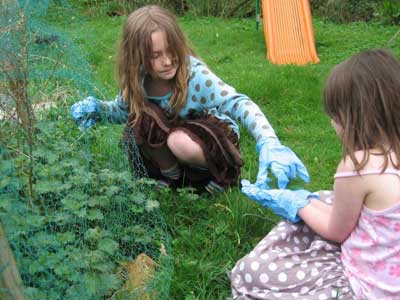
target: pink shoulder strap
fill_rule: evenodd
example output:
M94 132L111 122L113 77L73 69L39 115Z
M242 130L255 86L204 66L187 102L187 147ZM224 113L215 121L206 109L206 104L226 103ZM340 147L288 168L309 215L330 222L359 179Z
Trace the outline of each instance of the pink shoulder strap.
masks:
M363 170L358 173L354 171L355 172L337 172L334 176L335 180L337 178L351 177L367 175L377 175L381 174L381 171L382 170ZM391 174L396 175L400 177L400 170L396 169L386 169L382 174Z

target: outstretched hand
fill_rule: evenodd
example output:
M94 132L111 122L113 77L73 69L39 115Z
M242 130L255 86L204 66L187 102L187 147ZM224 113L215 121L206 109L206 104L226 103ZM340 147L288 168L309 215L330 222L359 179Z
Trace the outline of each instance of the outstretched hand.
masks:
M295 191L284 189L273 189L269 190L261 188L254 184L252 184L247 180L242 180L242 186L241 191L253 200L254 200L263 206L268 207L276 214L294 223L300 221L298 214L298 210L306 206L310 202L310 198L315 198L319 199L318 196L306 190L295 190Z
M278 188L285 188L291 179L297 178L297 174L304 182L309 182L309 175L306 168L294 152L289 148L280 144L277 138L271 138L267 140L257 143L257 149L259 153L259 166L257 178L255 185L260 188L269 189L268 182L272 181L268 178L269 170L270 168L272 173L277 179Z
M71 115L75 122L82 131L86 130L95 124L96 119L98 119L98 115L100 111L99 101L94 97L90 96L76 103L71 106L70 111Z

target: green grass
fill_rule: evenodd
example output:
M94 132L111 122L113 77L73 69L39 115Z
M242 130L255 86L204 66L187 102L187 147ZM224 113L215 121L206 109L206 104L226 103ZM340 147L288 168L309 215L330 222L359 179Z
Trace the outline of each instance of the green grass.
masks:
M315 36L320 63L301 67L273 65L266 60L266 49L262 30L256 31L254 20L249 20L183 17L179 20L195 50L215 73L242 93L251 97L263 110L283 143L295 151L309 169L312 183L304 184L297 179L290 187L303 187L312 191L323 189L332 189L332 177L340 157L340 145L328 119L323 112L321 96L324 80L332 67L351 55L364 49L387 46L400 55L399 39L390 41L398 29L384 25L358 23L347 25L337 25L314 20ZM185 192L160 194L161 209L172 237L172 248L174 259L174 272L169 299L226 299L230 294L229 282L226 275L237 260L250 251L279 219L247 198L235 188L216 198L192 197ZM102 17L95 19L86 18L60 24L81 47L93 67L93 75L102 94L96 96L112 99L118 90L113 73L115 51L124 18L112 18ZM254 140L242 130L241 147L245 163L241 177L254 180L258 166Z

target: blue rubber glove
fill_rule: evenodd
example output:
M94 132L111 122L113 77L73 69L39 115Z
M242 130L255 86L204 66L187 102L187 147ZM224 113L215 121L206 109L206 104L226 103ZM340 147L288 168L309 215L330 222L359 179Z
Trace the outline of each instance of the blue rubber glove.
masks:
M90 96L76 103L71 106L70 111L71 115L75 122L78 126L80 130L84 131L94 125L96 121L100 119L100 109L99 100L92 96Z
M297 174L304 182L309 182L309 175L307 170L301 161L291 149L281 144L277 138L267 138L259 141L256 146L257 151L259 154L259 168L256 183L255 183L259 188L269 189L268 183L270 180L268 177L268 168L270 168L272 173L277 179L278 188L285 188L291 179L296 178Z
M295 191L284 189L274 189L268 190L261 188L257 187L255 184L251 184L248 180L242 180L242 187L241 191L253 200L257 201L259 203L263 206L269 207L274 213L294 223L301 221L297 214L299 209L303 208L310 202L310 198L314 198L319 199L319 196L310 192L306 190L295 190Z

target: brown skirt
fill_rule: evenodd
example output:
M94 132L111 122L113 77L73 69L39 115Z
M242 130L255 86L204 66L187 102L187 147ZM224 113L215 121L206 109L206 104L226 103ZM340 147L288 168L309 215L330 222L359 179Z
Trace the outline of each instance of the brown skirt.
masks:
M133 115L129 115L126 127L123 132L122 141L128 152L129 160L132 170L137 170L138 161L134 154L138 149L147 172L147 176L156 179L166 179L174 187L190 186L201 190L212 180L224 187L238 185L241 167L243 164L240 151L238 138L236 134L228 124L210 115L192 119L185 120L181 119L168 119L162 109L154 103L148 103L145 108L144 111L135 124L131 126ZM173 181L162 176L159 168L155 161L143 152L143 146L154 148L159 148L165 146L169 135L173 132L178 130L183 131L202 148L207 163L208 169L202 169L182 164L180 164L181 172L181 176L179 180Z

